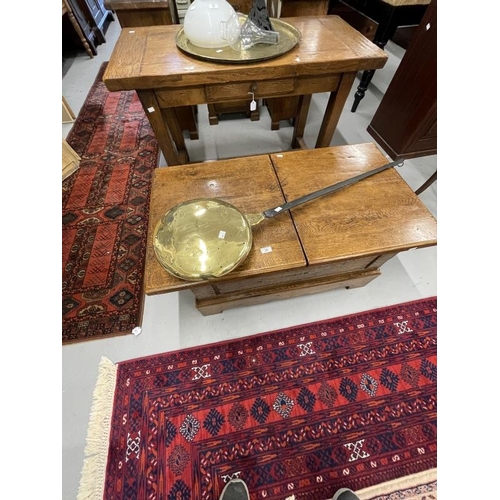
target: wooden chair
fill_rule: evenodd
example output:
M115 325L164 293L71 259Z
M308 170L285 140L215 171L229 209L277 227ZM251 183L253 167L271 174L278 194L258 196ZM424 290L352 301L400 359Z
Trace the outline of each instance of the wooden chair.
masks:
M79 38L82 44L90 58L94 58L94 52L97 52L95 46L91 48L89 41L82 30L78 22L70 5L67 0L62 0L62 16L67 14L72 26Z

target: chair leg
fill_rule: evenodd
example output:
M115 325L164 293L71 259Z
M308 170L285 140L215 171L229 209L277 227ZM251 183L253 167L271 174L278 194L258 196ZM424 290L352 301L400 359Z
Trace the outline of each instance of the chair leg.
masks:
M373 43L383 50L384 50L388 42L394 35L398 26L397 8L386 4L382 6L377 20L379 24L373 40ZM355 112L360 102L364 97L370 83L376 70L365 70L362 75L361 81L355 94L351 112Z
M360 102L364 97L366 92L376 70L365 70L362 75L361 81L354 96L354 100L353 104L351 108L351 112L355 112Z
M420 194L424 191L437 180L437 169L429 178L429 179L422 184L415 192L416 196Z

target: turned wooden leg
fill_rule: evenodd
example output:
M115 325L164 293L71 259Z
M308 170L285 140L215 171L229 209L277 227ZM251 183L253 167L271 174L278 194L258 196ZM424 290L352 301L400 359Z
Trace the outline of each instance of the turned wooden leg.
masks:
M398 27L414 25L419 24L428 6L427 4L407 5L392 5L395 4L403 4L407 2L395 2L384 0L375 0L365 1L351 0L343 0L355 9L360 6L362 14L377 22L378 26L372 42L383 50L390 39L392 39ZM360 102L364 97L367 89L373 77L375 70L365 70L362 75L361 82L355 95L351 111L355 112Z
M364 97L370 83L375 73L375 70L365 70L362 75L361 80L354 97L354 101L350 112L355 112L360 102ZM388 41L389 40L384 38L384 39L375 43L384 51ZM396 28L394 25L394 32Z
M68 3L64 0L62 1L65 5L68 16L71 23L86 51L90 58L93 58L97 53L95 46L90 46L87 40L70 7Z
M365 70L362 75L361 81L358 87L354 97L354 101L350 112L355 112L360 102L364 97L366 92L376 70Z
M384 50L389 40L394 34L398 26L397 8L387 4L383 4L379 13L379 17L377 20L379 25L373 39L373 43L383 50ZM354 102L351 109L351 112L355 112L360 102L364 97L370 83L376 70L365 70L362 75L361 81L354 96Z

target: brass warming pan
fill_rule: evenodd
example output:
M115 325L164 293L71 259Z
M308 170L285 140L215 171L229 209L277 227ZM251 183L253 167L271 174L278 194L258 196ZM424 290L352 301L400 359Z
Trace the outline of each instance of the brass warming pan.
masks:
M214 198L203 198L186 201L176 205L167 211L156 225L153 242L155 254L159 262L170 274L181 279L193 281L205 280L222 277L232 271L245 260L252 246L252 228L267 218L271 218L283 212L324 195L329 194L383 171L403 163L400 159L368 171L260 213L244 214L234 206L222 200Z

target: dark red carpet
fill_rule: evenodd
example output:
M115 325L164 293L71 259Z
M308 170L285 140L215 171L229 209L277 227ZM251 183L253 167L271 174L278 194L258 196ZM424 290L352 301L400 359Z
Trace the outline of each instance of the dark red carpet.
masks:
M104 499L137 499L216 500L229 478L239 477L247 481L252 499L284 499L294 493L297 499L326 500L341 486L357 490L437 466L437 309L436 297L353 315L225 342L118 363Z
M62 221L62 343L90 340L128 333L141 324L143 300L143 273L148 222L149 201L152 171L158 164L159 148L136 93L132 91L109 93L101 80L107 63L104 63L66 140L82 158L79 170L62 183L63 214Z

